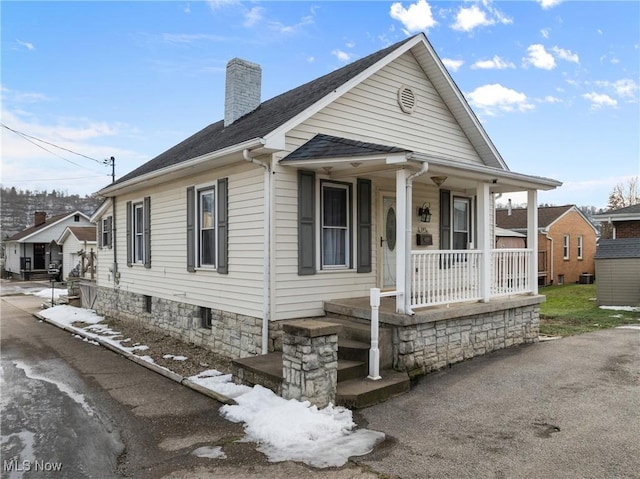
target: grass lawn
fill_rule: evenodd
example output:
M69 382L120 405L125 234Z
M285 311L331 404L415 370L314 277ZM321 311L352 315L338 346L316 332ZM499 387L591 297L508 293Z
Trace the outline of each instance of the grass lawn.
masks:
M568 336L602 329L606 329L627 324L640 324L640 311L629 311L602 309L596 305L596 289L595 284L566 284L564 285L543 287L539 289L539 293L546 296L546 302L542 303L540 309L540 334L555 336Z

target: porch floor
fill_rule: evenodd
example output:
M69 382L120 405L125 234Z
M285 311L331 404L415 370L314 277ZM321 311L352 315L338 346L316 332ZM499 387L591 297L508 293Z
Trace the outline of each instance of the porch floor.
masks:
M413 309L414 315L396 313L396 297L382 297L379 309L379 322L392 325L405 326L413 324L418 324L487 313L511 308L520 307L541 303L545 301L545 295L522 294L502 297L497 297L488 302L481 302L473 301L469 302L445 304ZM325 301L324 308L327 314L335 314L370 321L371 317L370 297L358 297Z

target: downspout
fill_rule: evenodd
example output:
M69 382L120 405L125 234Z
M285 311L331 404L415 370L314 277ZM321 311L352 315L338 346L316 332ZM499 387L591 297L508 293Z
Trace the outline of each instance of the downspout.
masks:
M550 268L549 279L550 280L549 284L553 285L554 279L555 279L554 274L554 253L555 255L554 246L554 242L553 238L549 236L548 230L545 235L549 242L549 270Z
M411 256L412 234L412 216L413 212L412 199L412 183L415 178L425 174L427 172L429 165L427 162L422 162L420 170L408 176L406 183L406 188L405 235L405 290L404 294L405 306L405 313L410 315L414 314L411 308L411 283L412 273Z
M117 249L116 226L116 210L117 196L114 195L112 205L111 237L113 253L113 264L112 268L113 280L116 285L120 284L119 283L119 276L117 258Z
M262 337L261 346L263 355L268 354L269 314L270 282L270 167L268 164L250 156L248 149L243 149L243 158L249 162L255 164L264 168L264 241L263 286L263 306L262 329Z

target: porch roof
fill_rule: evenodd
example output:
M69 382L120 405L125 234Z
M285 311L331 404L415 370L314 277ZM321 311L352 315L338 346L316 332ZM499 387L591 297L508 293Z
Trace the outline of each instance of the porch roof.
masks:
M297 167L315 169L324 169L327 174L335 179L353 176L375 175L382 176L394 174L398 168L412 167L417 170L423 162L429 164L429 174L419 178L415 181L427 181L433 175L444 175L449 177L447 186L463 189L474 188L478 181L491 183L491 189L493 193L520 191L531 189L550 190L563 185L558 181L553 179L516 173L509 170L481 165L448 158L441 158L389 145L384 145L321 134L317 135L281 160L280 164Z

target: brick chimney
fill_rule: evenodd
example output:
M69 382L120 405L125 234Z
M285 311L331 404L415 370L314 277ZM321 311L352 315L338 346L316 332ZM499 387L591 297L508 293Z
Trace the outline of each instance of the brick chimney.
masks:
M225 106L224 127L228 126L243 116L255 110L261 103L261 66L238 58L234 58L228 62L226 69Z
M46 221L47 213L42 211L36 211L34 214L34 226L38 226L45 223Z

